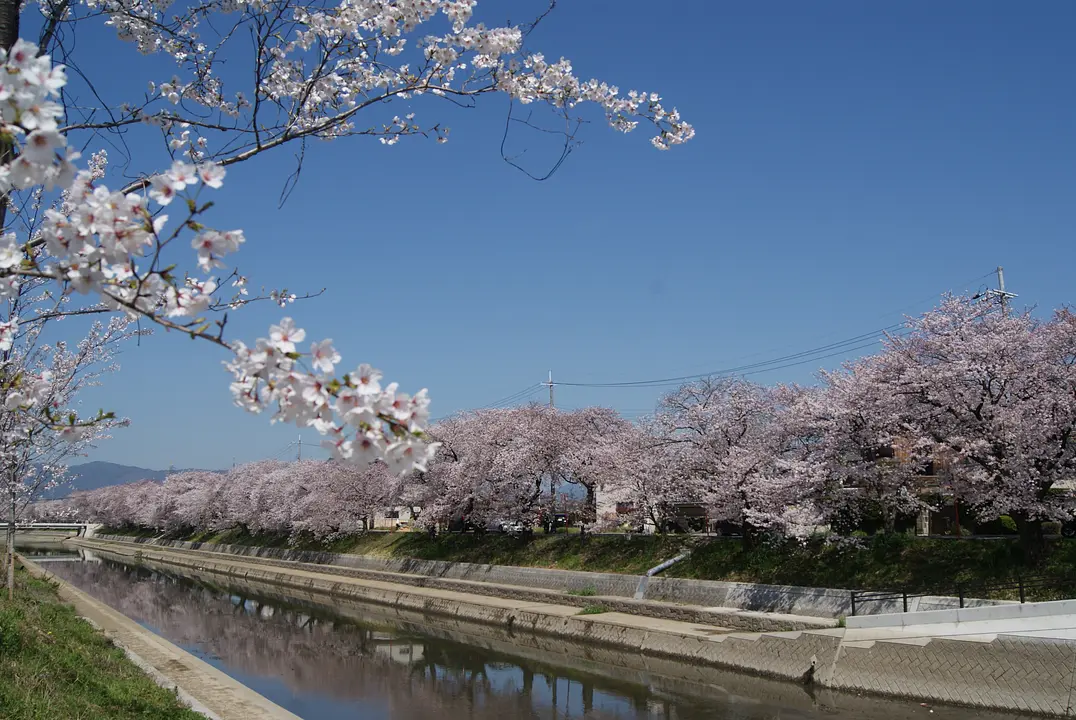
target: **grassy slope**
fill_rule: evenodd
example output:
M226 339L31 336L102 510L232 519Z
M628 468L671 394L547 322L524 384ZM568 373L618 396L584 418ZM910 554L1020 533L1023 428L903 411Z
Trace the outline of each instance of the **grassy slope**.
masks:
M52 584L32 577L20 568L17 575L16 597L12 603L7 600L5 590L0 601L0 717L23 720L151 718L155 720L205 720L202 716L182 706L173 693L160 687L127 659L123 652L88 624L76 616L73 609L60 601Z
M291 540L285 535L251 535L235 529L224 533L185 535L183 539L214 542L367 554L381 556L542 567L637 574L680 553L686 547L696 547L690 558L664 572L667 576L840 588L942 590L957 584L998 583L1017 577L1043 576L1076 582L1076 540L1054 541L1039 565L1028 565L1015 540L951 540L921 539L904 536L876 536L859 547L813 544L764 545L746 552L737 540L704 541L688 536L596 536L585 539L576 534L536 535L529 539L498 534L444 534L434 538L421 533L375 533L323 542L306 539Z

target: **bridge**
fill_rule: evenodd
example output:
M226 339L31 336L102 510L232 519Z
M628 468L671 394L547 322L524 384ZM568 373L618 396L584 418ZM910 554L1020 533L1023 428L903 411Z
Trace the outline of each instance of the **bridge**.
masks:
M16 523L16 533L23 532L46 531L65 531L76 535L82 537L86 535L86 531L89 526L87 523L66 523L44 522L34 522L30 523Z

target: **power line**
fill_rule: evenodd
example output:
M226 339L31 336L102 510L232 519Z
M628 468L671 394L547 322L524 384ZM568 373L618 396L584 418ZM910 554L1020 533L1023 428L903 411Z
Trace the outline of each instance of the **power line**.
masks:
M558 385L578 387L606 387L610 388L649 387L658 387L711 377L738 374L746 375L773 369L767 366L777 365L787 367L839 355L876 344L880 339L879 337L863 345L863 341L871 337L897 330L903 325L898 323L836 342L799 352L760 362L713 370L708 372L674 377L634 381L603 383L557 382ZM790 365L779 364L806 358ZM836 349L835 353L819 355Z
M597 388L659 388L705 378L735 375L751 375L804 364L864 349L875 345L881 338L864 343L871 336L894 332L904 326L902 322L893 324L855 336L807 350L782 356L768 360L705 372L666 378L632 381L597 383L573 382L558 382L557 385ZM937 297L935 294L880 317L892 316ZM956 286L961 290L982 279L994 274L993 270Z
M292 449L297 444L293 441L281 448L275 453L267 458L269 460L282 460L284 456L288 455Z
M535 383L524 388L487 405L471 409L504 409L529 399L543 389L547 383ZM452 414L431 418L430 422L435 423L452 417Z
M898 322L841 340L762 361L680 376L642 380L614 382L553 382L551 374L548 381L535 383L485 406L486 409L499 409L522 403L548 387L551 407L553 388L557 385L572 387L629 389L634 388L659 388L676 387L686 382L708 378L755 375L803 365L848 354L876 346L885 334L896 333L904 326L904 322ZM879 319L907 311L939 296L934 294L879 317ZM1000 277L1000 267L954 287L961 292L972 284L998 272ZM442 421L445 417L433 418L432 422ZM760 353L755 353L746 357L757 357Z
M544 387L547 383L535 383L504 398L489 404L484 408L494 409L508 406L521 401L526 398L535 394Z

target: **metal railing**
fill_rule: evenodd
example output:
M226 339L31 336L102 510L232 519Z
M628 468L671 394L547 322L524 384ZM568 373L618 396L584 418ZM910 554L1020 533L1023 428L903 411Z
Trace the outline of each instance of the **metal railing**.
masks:
M909 598L934 597L958 597L959 608L964 608L967 598L982 598L991 594L1006 591L1016 591L1021 604L1026 602L1029 591L1048 589L1067 590L1069 594L1076 594L1076 579L1062 579L1055 577L1034 576L1030 577L1019 577L1006 581L994 583L963 583L943 588L910 592L906 589L894 590L850 590L851 615L855 616L864 603L901 601L903 612L909 612Z

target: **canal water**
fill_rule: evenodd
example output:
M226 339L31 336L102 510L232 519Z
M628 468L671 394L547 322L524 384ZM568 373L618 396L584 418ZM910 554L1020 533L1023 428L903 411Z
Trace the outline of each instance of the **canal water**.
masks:
M580 646L562 640L346 602L260 584L203 577L152 564L126 565L116 557L80 551L26 549L43 567L307 720L495 720L532 719L639 720L645 718L680 720L897 720L917 718L1002 720L1019 716L861 697L825 691L811 692L798 685L661 660L605 648Z

